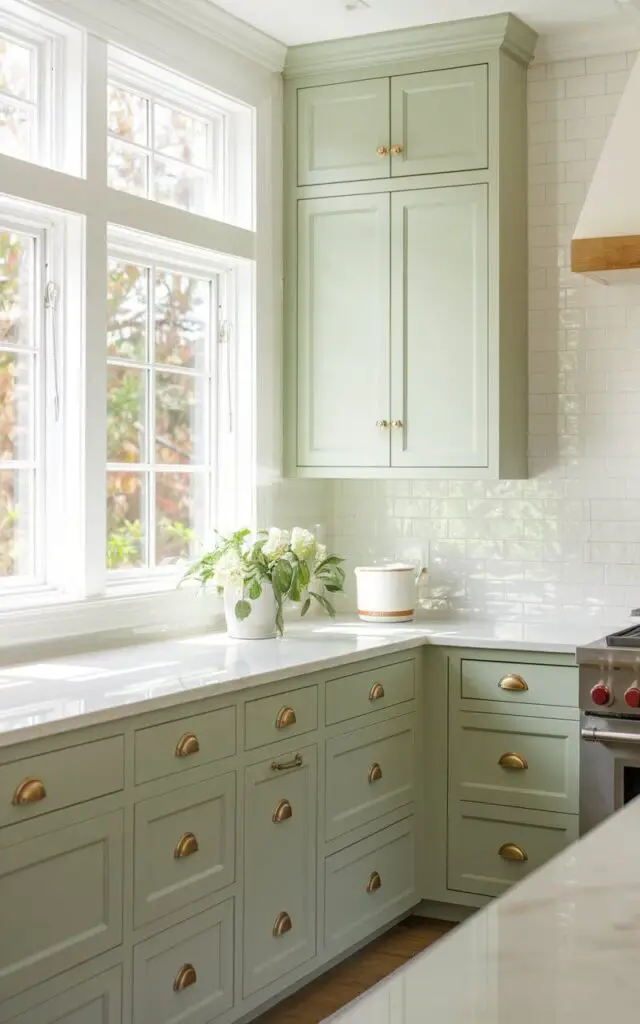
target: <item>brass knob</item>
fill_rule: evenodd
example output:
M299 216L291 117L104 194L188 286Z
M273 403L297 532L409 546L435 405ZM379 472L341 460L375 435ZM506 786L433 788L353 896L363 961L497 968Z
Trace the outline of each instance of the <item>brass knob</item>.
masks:
M16 806L20 806L39 802L45 798L46 794L45 786L41 780L37 779L24 779L17 787L12 798L12 804Z
M293 813L291 804L287 799L282 799L275 809L272 816L273 823L278 824L283 822L291 818Z
M376 870L370 876L367 884L366 891L370 894L380 889L382 885L381 876Z
M177 973L173 985L173 990L176 992L180 992L195 984L197 980L197 976L195 968L190 964L184 964Z
M180 757L186 757L198 753L200 749L197 737L192 733L186 733L181 736L176 746L175 756Z
M389 423L386 419L376 420L376 426L381 429L386 429L389 427Z
M384 687L379 683L374 683L370 690L369 695L369 701L375 701L384 698L385 694Z
M388 147L381 145L376 148L377 155L381 157L388 156L390 151Z
M301 756L298 752L290 761L280 762L273 761L270 766L272 771L284 771L302 766L303 762L302 754Z
M273 937L278 938L292 930L292 920L288 913L283 911L278 916L274 924L272 932Z
M508 674L499 681L498 685L502 690L511 691L526 691L529 689L528 685L521 675L513 674Z
M528 860L528 857L525 851L518 845L511 843L507 843L502 845L498 851L499 856L506 861L517 862L524 862Z
M196 836L192 833L188 832L181 837L176 846L174 852L174 857L177 859L186 858L198 852L199 846Z
M368 777L369 784L382 779L382 771L381 767L378 763L374 763L369 770Z
M501 755L497 764L501 767L513 770L524 770L528 769L528 764L527 760L517 753L512 752L508 752Z
M393 155L400 155L403 151L403 145L396 144L391 146L389 152Z
M295 712L293 708L285 706L281 708L277 715L275 725L279 729L283 729L295 724L297 720Z
M403 421L393 419L395 420L391 420L390 424L391 428L397 429L403 427Z

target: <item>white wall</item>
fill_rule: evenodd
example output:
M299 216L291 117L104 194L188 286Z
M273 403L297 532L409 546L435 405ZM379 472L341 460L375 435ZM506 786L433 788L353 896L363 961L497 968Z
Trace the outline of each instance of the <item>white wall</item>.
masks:
M431 607L489 617L574 615L588 608L596 621L626 617L631 606L640 605L640 287L611 288L571 275L569 245L588 184L635 54L533 66L529 78L530 190L530 480L491 484L463 481L345 481L334 483L333 545L348 558L349 567L375 556L415 557L423 553L431 572Z

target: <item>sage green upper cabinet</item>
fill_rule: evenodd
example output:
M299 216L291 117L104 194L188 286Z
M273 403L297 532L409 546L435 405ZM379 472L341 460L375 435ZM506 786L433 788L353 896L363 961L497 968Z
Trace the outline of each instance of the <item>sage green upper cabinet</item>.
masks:
M468 66L395 77L391 78L391 146L393 175L430 174L488 168L488 69L486 64Z
M300 89L298 96L298 185L306 185L388 177L390 173L389 138L389 78L381 78L312 88Z
M392 422L403 424L391 430L393 467L486 467L488 458L487 357L488 334L487 185L479 184L392 193L392 291L393 299L391 347Z

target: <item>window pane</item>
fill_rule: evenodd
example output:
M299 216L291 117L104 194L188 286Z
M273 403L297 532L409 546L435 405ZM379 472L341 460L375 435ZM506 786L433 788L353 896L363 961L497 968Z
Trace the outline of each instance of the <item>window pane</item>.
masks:
M107 539L106 560L108 569L138 568L146 564L146 548L143 523L147 522L145 476L138 473L113 471L107 473Z
M205 460L205 414L202 399L203 382L201 378L180 374L156 372L156 397L155 401L156 417L155 430L156 458L157 462L170 464L191 463L202 464Z
M142 97L113 84L108 84L108 131L121 138L142 145L146 145L148 141L148 101Z
M146 372L128 367L109 365L107 371L107 459L111 462L138 462L144 459L145 384Z
M33 515L34 473L30 470L15 470L5 469L0 471L0 578L34 575L34 519Z
M207 364L211 294L211 285L209 281L158 269L156 276L155 297L155 361L188 367L204 368Z
M108 141L108 186L144 197L148 195L147 174L147 155L123 143L111 138Z
M202 533L203 527L204 511L206 507L206 474L174 473L161 472L156 475L156 565L170 564L182 559L187 559L193 556L198 532Z
M0 37L0 91L11 94L22 99L28 100L33 99L33 52L27 47L8 39Z
M34 341L32 337L35 239L0 229L0 345L33 345Z
M211 191L211 176L205 172L191 168L186 164L157 157L154 160L154 197L157 201L182 208L191 212L205 213L210 205L209 198Z
M0 99L0 151L10 156L20 159L28 159L32 153L33 121L33 110L23 108L5 99Z
M23 461L33 457L32 399L33 392L32 371L33 356L0 351L0 460Z
M116 260L109 260L109 270L107 295L108 305L108 331L107 344L108 354L120 358L143 360L146 354L147 311L148 283L148 269Z
M209 169L211 162L208 152L208 126L206 122L160 104L154 104L154 149L165 155L190 164Z

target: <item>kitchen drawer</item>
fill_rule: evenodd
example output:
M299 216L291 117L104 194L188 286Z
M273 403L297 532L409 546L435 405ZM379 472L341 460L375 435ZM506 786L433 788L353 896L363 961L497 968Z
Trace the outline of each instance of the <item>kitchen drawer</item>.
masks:
M236 707L228 707L138 730L135 734L135 778L136 784L163 777L231 756L236 753Z
M56 810L121 790L124 783L124 757L123 736L117 736L17 760L0 766L0 827L25 821L41 814Z
M334 954L352 945L419 902L416 892L415 873L415 824L413 818L409 818L347 848L327 858L325 865L325 939L328 950Z
M134 947L133 1024L208 1024L233 1005L233 970L234 956L233 900L229 900L212 909L167 930Z
M406 715L327 740L326 753L325 835L327 839L332 839L375 820L388 812L411 802L415 797L415 715Z
M464 700L486 701L499 701L512 704L538 704L578 708L578 677L577 668L514 662L502 662L468 659L462 659L460 673L460 695Z
M235 773L229 773L137 803L135 809L135 882L134 909L135 925L139 926L232 884L235 879Z
M120 944L122 940L123 858L123 811L118 811L6 846L16 835L5 837L0 833L0 969L0 992L7 998Z
M67 991L47 999L45 995L39 1004L25 1011L5 1019L0 1006L0 1021L6 1020L12 1024L122 1024L122 987L121 968L118 966L74 987Z
M245 709L245 748L251 749L279 741L287 741L292 737L318 729L318 695L317 686L311 686L271 696L260 698L247 703Z
M450 796L456 799L567 813L578 813L579 755L579 725L577 721L463 712L454 712L451 725L449 762Z
M448 848L448 889L490 896L499 896L508 888L553 857L578 837L578 815L574 815L525 810L469 802L451 804L449 815Z
M317 748L313 746L290 751L277 759L277 764L291 764L297 752L300 765L289 770L273 770L271 760L247 768L245 774L244 992L247 997L314 957L316 950L315 917L316 881Z
M413 700L415 696L415 663L412 658L375 669L371 669L328 681L326 685L326 724L330 725L383 710L388 707Z

